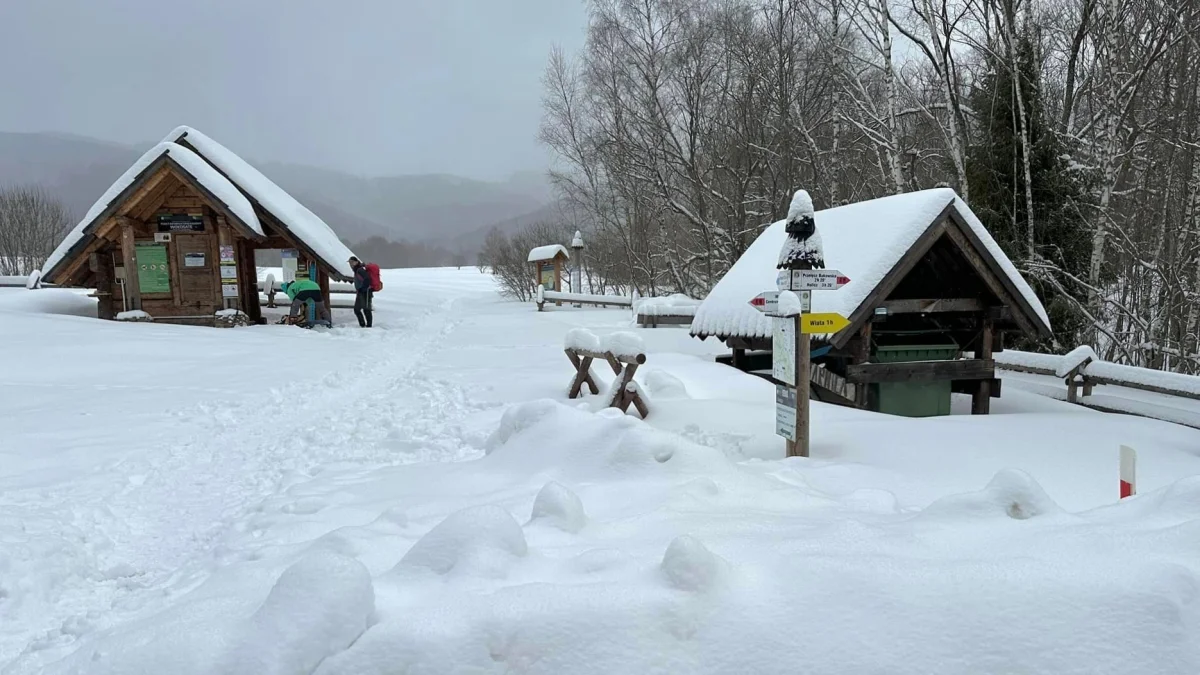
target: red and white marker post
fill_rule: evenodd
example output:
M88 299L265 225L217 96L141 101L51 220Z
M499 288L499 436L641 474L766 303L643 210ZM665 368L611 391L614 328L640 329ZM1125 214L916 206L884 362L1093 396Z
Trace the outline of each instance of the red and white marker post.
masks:
M1136 494L1136 453L1132 448L1122 445L1120 448L1120 457L1119 480L1120 499L1130 497Z

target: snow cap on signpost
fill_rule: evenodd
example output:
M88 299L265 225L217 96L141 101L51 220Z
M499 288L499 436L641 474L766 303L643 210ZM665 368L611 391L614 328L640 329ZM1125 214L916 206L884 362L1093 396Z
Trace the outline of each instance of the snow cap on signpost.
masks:
M583 239L580 231L577 230L574 234L571 244L571 248L576 249L582 249L584 245Z
M798 190L793 196L789 208L785 230L788 236L780 250L777 269L821 269L825 267L821 238L816 229L815 216L811 199L806 190Z

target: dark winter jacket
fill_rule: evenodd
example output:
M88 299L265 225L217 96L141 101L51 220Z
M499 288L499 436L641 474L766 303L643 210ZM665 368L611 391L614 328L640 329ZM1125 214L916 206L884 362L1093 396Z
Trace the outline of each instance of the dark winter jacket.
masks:
M354 268L354 282L355 290L359 293L369 293L372 287L371 278L365 264L361 264Z

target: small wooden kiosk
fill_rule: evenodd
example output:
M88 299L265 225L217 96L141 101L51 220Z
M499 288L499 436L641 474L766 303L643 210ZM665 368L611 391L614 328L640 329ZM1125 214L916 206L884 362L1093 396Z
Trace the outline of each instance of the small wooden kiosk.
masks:
M537 247L531 250L527 259L532 266L534 274L534 286L549 291L561 292L564 270L569 257L566 247L555 244ZM561 306L561 301L556 301L555 306Z
M813 336L811 382L814 399L877 411L911 415L949 414L950 392L972 394L972 412L982 415L990 410L989 399L1001 395L992 354L1003 349L1005 334L1019 334L1035 340L1050 337L1051 329L1044 307L1007 257L963 201L950 189L935 189L883 198L817 212L816 221L824 242L825 264L852 279L841 291L813 291L813 312L840 312L851 324L833 335ZM741 369L771 378L772 320L747 304L750 297L776 287L775 258L784 239L785 220L767 228L703 301L690 328L693 337L717 337L733 350L724 361Z
M199 132L182 126L149 151L104 194L48 260L42 278L56 285L95 288L99 319L125 318L206 325L227 325L262 322L254 251L261 249L284 249L297 259L295 276L316 279L329 303L329 279L350 280L352 273L346 260L352 255L326 224L240 158Z

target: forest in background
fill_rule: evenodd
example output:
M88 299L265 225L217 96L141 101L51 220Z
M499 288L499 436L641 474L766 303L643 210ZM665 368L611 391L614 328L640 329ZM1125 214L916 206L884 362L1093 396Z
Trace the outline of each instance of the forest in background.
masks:
M951 186L964 198L1043 298L1055 326L1055 348L1095 344L1104 358L1149 367L1200 373L1200 110L1200 7L1145 0L593 0L585 48L579 54L552 53L545 76L543 138L558 159L551 176L562 200L562 222L540 225L538 244L567 241L580 228L588 242L588 270L595 290L704 296L769 222L782 218L792 191L807 188L819 208L936 186ZM480 263L500 267L534 239L531 232L491 237Z

